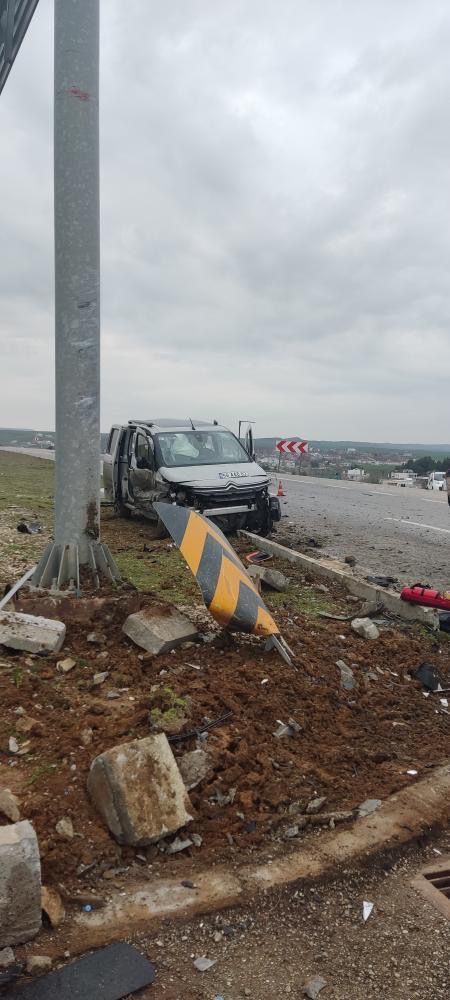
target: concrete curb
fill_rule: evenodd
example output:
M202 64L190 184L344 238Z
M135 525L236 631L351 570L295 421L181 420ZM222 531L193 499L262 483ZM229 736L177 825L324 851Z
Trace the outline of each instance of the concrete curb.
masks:
M435 630L439 630L439 617L437 611L432 608L425 608L402 601L399 595L391 591L376 587L351 575L341 562L329 559L317 560L298 552L267 538L264 538L242 529L238 534L249 541L257 549L267 552L284 560L299 565L310 577L324 580L328 580L339 583L351 593L364 600L382 604L386 611L406 621L424 624Z
M428 777L389 797L375 813L363 819L358 819L347 829L336 832L326 832L288 854L267 863L230 868L216 868L190 873L196 888L186 888L181 885L182 875L168 879L155 879L150 888L148 881L123 895L117 892L103 909L78 914L57 932L46 932L48 940L39 937L39 948L55 958L62 958L66 948L73 955L143 931L155 931L165 918L186 920L197 914L212 912L250 901L259 891L280 887L303 880L314 880L332 875L342 865L361 863L389 849L396 849L423 834L446 824L450 819L450 762L432 771Z

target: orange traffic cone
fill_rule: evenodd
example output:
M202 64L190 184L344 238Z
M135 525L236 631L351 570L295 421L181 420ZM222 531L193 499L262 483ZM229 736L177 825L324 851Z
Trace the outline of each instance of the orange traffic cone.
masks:
M283 497L286 495L283 488L282 482L283 481L279 480L279 484L277 493L277 497Z

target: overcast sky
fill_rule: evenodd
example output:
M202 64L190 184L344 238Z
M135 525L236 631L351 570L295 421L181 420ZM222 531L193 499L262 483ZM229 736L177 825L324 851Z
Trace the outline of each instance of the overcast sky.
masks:
M180 416L214 417L236 430L238 418L256 419L256 434L424 442L449 440L450 304L450 7L447 0L166 0L104 0L101 4L102 428L131 417ZM0 100L0 425L53 428L52 1L42 0Z

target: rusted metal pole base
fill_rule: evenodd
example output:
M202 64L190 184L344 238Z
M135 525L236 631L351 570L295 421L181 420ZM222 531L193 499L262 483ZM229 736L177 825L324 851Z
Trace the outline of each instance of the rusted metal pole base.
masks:
M80 577L80 558L79 547L74 544L62 545L50 542L40 560L31 579L32 586L53 591L59 591L66 588L80 594L83 589L83 581ZM88 562L83 561L82 568L88 575L90 585L100 589L102 583L108 582L112 584L120 582L121 578L119 570L106 544L98 541L92 541L89 545L89 557Z

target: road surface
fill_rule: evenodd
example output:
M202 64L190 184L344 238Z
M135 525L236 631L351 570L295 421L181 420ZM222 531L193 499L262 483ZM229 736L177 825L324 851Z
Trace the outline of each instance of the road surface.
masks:
M285 500L281 500L283 517L278 534L294 541L299 537L310 536L322 542L322 553L342 559L347 555L356 557L359 570L397 577L402 584L429 583L439 589L450 587L450 511L446 493L409 488L350 483L307 477L282 476L282 481L286 495ZM311 555L319 555L318 550L311 549Z
M36 448L25 448L10 446L2 446L0 450L29 456L54 461L55 455L55 451L50 449Z

